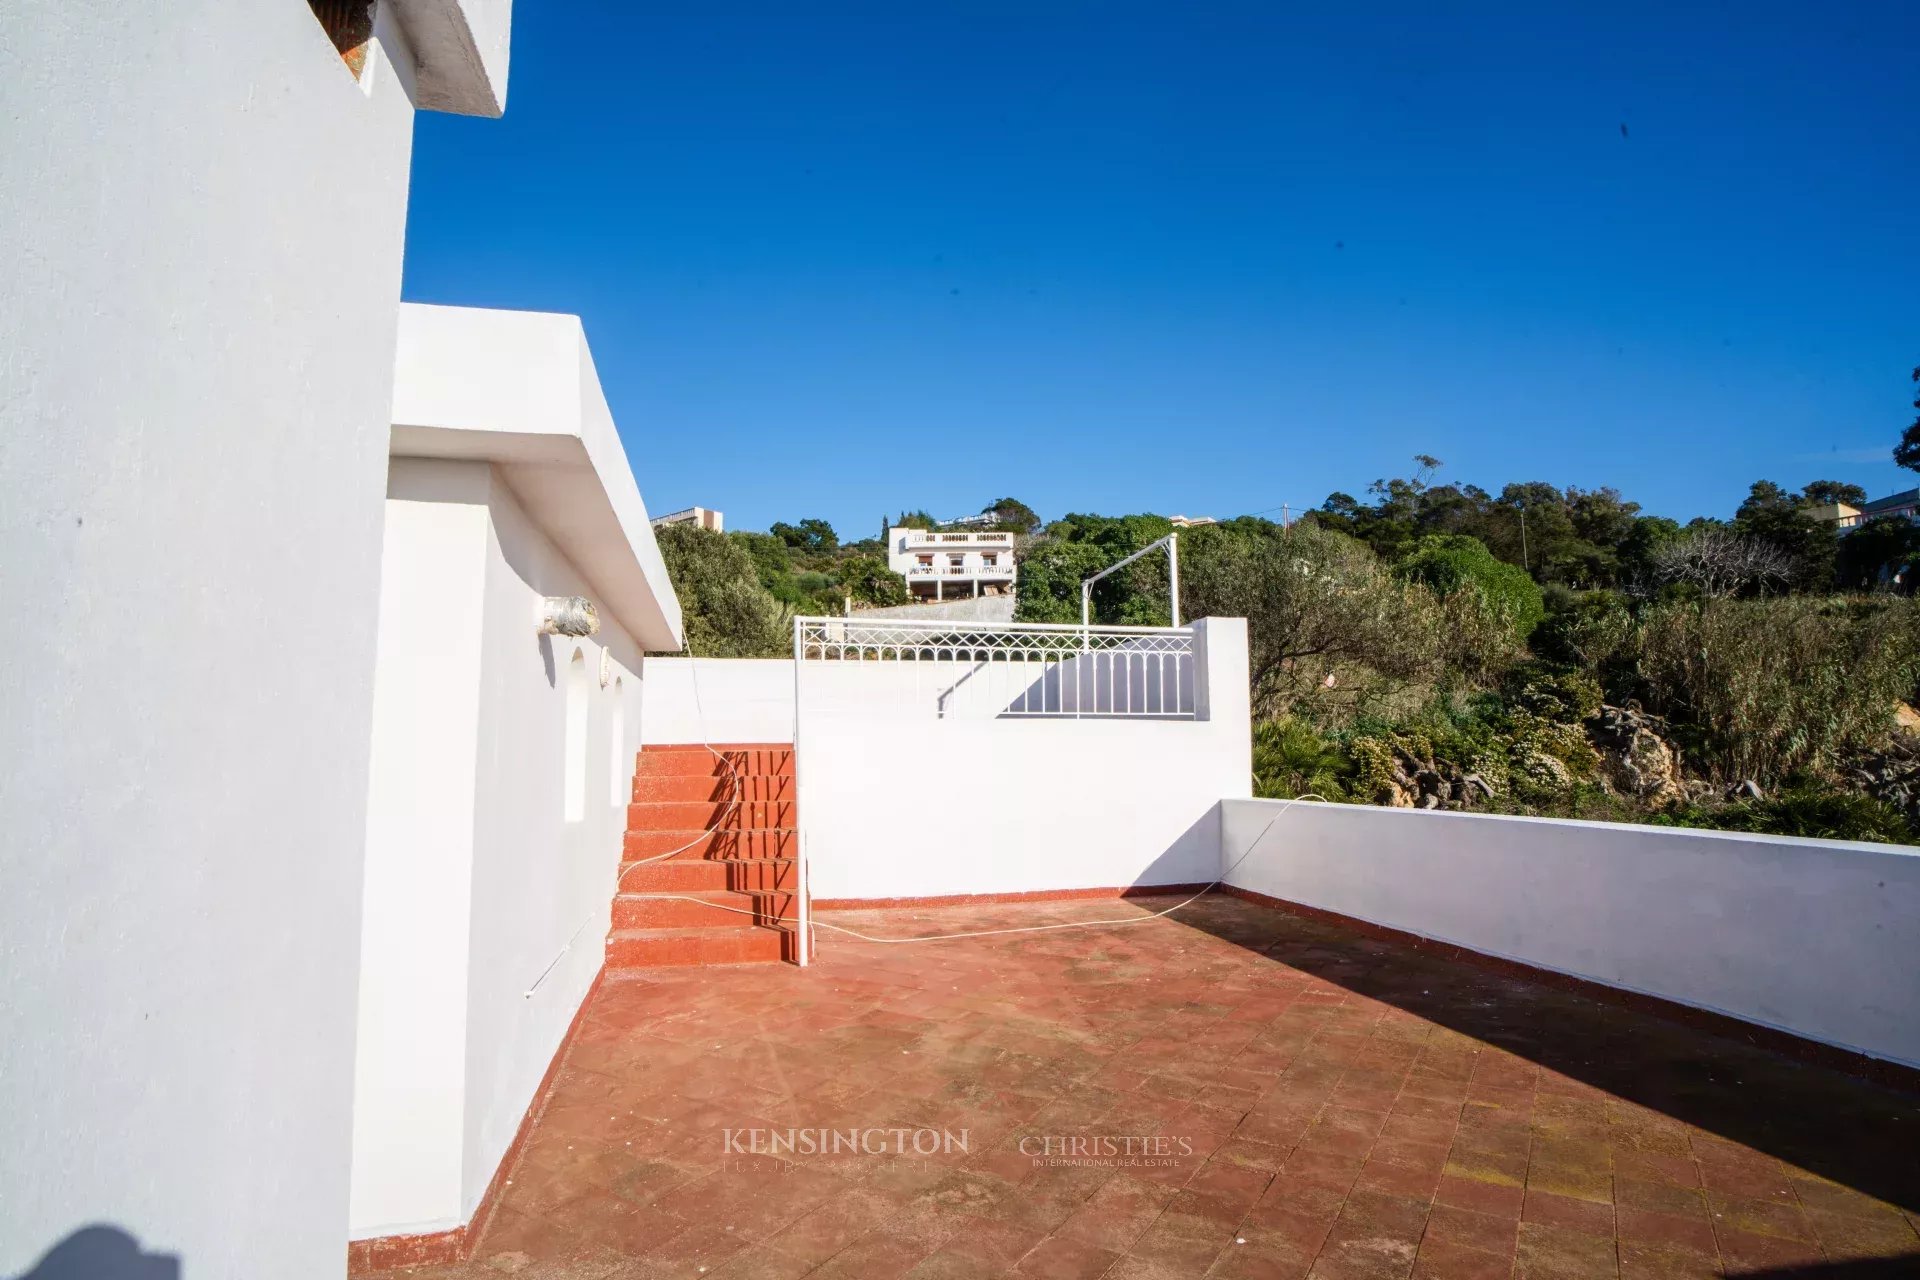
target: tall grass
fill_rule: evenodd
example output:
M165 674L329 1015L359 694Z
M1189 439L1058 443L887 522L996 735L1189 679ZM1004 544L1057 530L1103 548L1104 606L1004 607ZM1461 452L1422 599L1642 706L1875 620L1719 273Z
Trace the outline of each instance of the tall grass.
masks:
M1748 778L1773 785L1798 774L1828 774L1845 746L1876 740L1891 727L1896 702L1909 698L1920 675L1920 604L1909 599L1780 598L1657 605L1641 618L1639 668L1650 709L1671 718L1693 764L1721 782Z

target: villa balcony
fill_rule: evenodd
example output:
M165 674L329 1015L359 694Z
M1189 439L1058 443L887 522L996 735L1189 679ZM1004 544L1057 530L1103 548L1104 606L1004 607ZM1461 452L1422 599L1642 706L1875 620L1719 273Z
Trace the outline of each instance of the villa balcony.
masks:
M1011 548L1014 544L1014 535L1007 532L952 532L913 530L904 535L907 546L939 546L951 548L991 548L1000 547Z
M992 580L1013 579L1016 575L1016 566L1010 561L1004 564L963 566L921 565L910 566L903 575L910 580L943 578L948 579L961 579L978 578Z

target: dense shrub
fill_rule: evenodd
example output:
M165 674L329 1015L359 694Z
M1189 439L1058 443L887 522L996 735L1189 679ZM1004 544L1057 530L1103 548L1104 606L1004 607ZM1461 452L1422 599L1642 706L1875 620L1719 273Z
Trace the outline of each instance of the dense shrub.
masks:
M1801 837L1915 844L1917 832L1898 810L1870 796L1802 786L1761 800L1719 805L1688 805L1650 818L1656 824Z
M1422 538L1397 568L1405 579L1423 584L1444 598L1467 589L1474 589L1513 632L1516 638L1525 641L1545 615L1541 589L1524 568L1498 560L1480 540L1466 535L1435 535Z
M1752 778L1767 785L1796 773L1825 773L1846 746L1874 742L1890 728L1895 704L1910 695L1920 671L1920 616L1913 601L1904 599L1856 600L1788 597L1757 600L1720 599L1653 606L1642 619L1640 668L1651 710L1671 718L1693 763L1721 782Z
M1557 586L1545 592L1546 615L1529 639L1530 646L1540 658L1580 668L1599 676L1605 684L1631 683L1629 671L1636 635L1634 618L1624 594L1610 589L1580 592Z
M840 564L840 584L855 600L869 605L884 606L908 604L912 599L905 577L890 569L884 556L851 556Z
M1253 731L1254 793L1262 798L1293 798L1312 793L1329 800L1346 799L1346 781L1354 772L1354 766L1340 746L1297 718L1259 723Z

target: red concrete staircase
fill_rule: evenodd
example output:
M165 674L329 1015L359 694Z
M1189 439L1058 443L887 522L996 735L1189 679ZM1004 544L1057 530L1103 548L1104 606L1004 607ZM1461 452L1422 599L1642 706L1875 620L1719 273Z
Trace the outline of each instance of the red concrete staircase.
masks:
M794 760L791 744L730 744L714 746L648 746L638 757L606 957L609 970L795 960L797 844Z

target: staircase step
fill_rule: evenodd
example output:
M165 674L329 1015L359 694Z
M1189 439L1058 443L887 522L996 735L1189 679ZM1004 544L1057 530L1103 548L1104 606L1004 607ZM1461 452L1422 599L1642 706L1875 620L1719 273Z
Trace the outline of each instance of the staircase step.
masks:
M794 772L792 748L788 745L759 745L755 746L716 747L719 757L704 747L647 747L637 756L636 773L641 776L714 776L723 774L790 775Z
M792 775L728 775L657 774L635 776L632 791L632 801L723 801L736 796L743 801L781 801L794 799L794 779Z
M703 831L699 828L674 830L629 830L623 838L623 857L629 861L672 853L675 859L721 858L726 859L793 858L797 853L797 832L791 829Z
M702 830L716 827L730 831L790 828L794 822L792 801L635 801L628 806L628 833L670 830Z
M749 924L736 927L708 928L615 929L607 938L606 967L615 970L678 966L779 962L790 957L795 938L786 931Z
M754 894L721 890L668 895L628 892L617 895L613 901L612 926L615 930L678 928L730 928L749 924L776 925L793 918L797 911L793 894L782 893Z
M670 858L659 862L633 862L622 864L617 891L627 893L668 892L692 892L722 890L751 893L792 892L798 879L794 860L772 858L740 860Z

